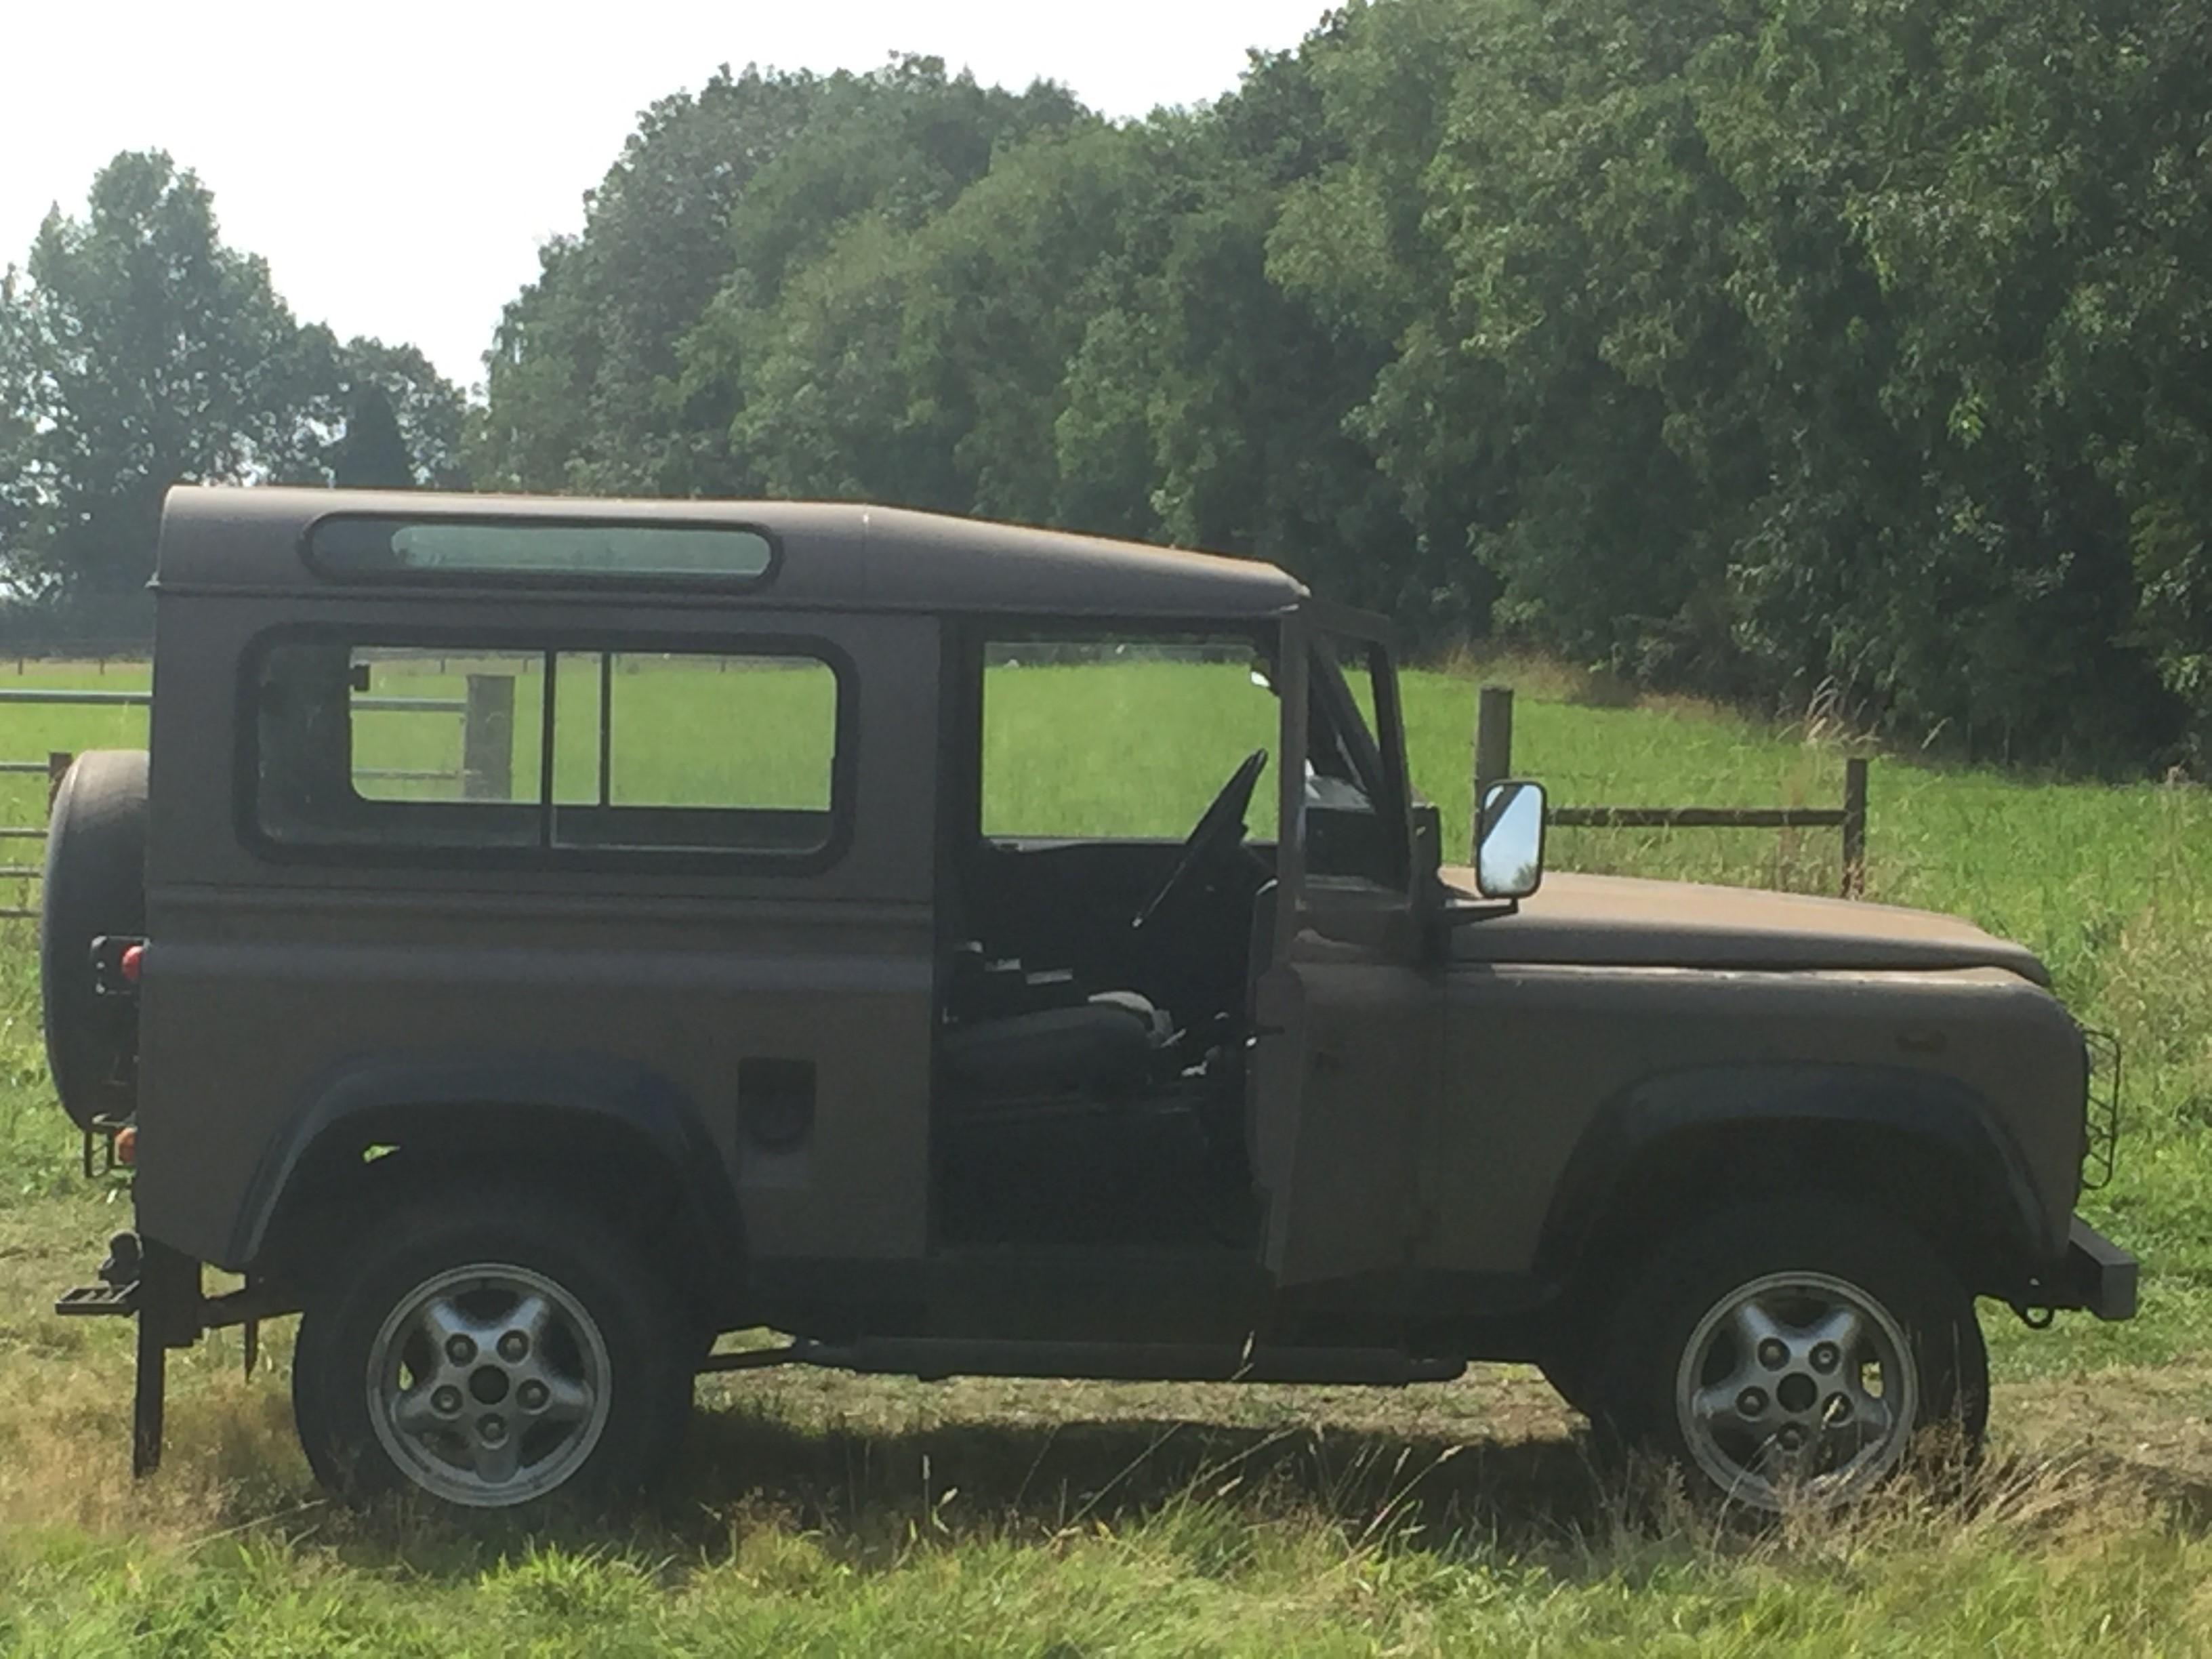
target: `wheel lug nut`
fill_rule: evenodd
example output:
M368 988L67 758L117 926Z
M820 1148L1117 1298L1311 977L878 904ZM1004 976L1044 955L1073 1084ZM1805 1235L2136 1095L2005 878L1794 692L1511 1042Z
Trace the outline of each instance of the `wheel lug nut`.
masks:
M543 1410L550 1395L545 1383L533 1380L523 1383L518 1390L518 1401L524 1409L533 1412Z
M1813 1368L1824 1373L1833 1370L1840 1361L1840 1352L1835 1344L1826 1342L1814 1346L1809 1357Z
M432 1397L432 1407L440 1415L450 1417L458 1414L462 1407L462 1399L459 1389L448 1385L437 1388Z
M500 1338L497 1346L500 1356L509 1362L519 1362L527 1355L529 1346L528 1338L521 1331L509 1331Z
M476 1345L469 1336L457 1334L448 1338L445 1346L445 1352L450 1362L457 1365L467 1365L474 1360L477 1352Z
M479 1420L479 1433L488 1443L497 1444L503 1441L508 1431L503 1418L495 1414L488 1414Z
M1768 1400L1764 1391L1755 1387L1744 1389L1739 1395L1736 1402L1739 1413L1746 1418L1754 1418L1763 1414L1767 1408Z
M1802 1448L1805 1440L1804 1431L1798 1425L1791 1425L1784 1428L1778 1436L1778 1442L1785 1450L1795 1451Z
M1757 1355L1760 1364L1770 1370L1783 1369L1788 1360L1789 1355L1785 1345L1777 1338L1767 1338L1758 1346Z
M1825 1410L1826 1419L1831 1423L1840 1423L1848 1419L1851 1414L1852 1407L1850 1401L1844 1394L1838 1393L1831 1396L1826 1403Z

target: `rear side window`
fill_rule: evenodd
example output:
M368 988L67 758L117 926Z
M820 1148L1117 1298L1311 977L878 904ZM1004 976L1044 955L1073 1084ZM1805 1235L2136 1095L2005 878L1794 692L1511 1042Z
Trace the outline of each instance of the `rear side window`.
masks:
M280 847L791 855L818 854L830 846L838 809L841 683L833 665L814 653L471 649L308 640L274 643L262 652L254 679L254 824L264 841Z
M763 532L744 527L519 520L410 520L381 517L340 516L321 520L309 531L306 554L311 565L326 575L347 580L417 577L476 580L599 579L610 581L751 586L768 580L775 565L775 546Z

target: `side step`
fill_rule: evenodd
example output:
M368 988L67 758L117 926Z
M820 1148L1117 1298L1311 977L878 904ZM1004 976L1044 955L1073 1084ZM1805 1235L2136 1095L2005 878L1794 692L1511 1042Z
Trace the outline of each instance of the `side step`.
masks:
M1455 1379L1467 1369L1463 1358L1419 1358L1398 1350L1255 1346L1248 1348L1211 1344L1124 1344L893 1337L861 1339L850 1344L822 1344L802 1340L783 1348L709 1355L700 1368L702 1372L724 1372L796 1364L937 1380L958 1376L1099 1380L1263 1382L1395 1386Z
M137 1310L137 1285L135 1281L123 1285L102 1285L77 1287L64 1291L54 1302L53 1311L62 1316L130 1316Z

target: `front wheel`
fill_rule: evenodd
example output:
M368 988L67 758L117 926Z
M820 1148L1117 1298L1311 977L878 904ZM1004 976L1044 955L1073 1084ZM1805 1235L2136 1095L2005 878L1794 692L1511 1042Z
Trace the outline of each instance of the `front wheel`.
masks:
M1881 1212L1810 1200L1789 1206L1758 1206L1724 1215L1656 1258L1616 1303L1607 1345L1615 1358L1601 1387L1602 1422L1623 1439L1658 1449L1715 1495L1760 1510L1851 1503L1900 1468L1923 1431L1949 1427L1968 1456L1978 1449L1987 1419L1986 1354L1970 1297L1937 1251L1908 1226Z
M325 1485L356 1496L409 1486L442 1503L471 1510L514 1509L562 1491L599 1498L635 1491L662 1470L680 1436L691 1399L690 1354L670 1290L629 1243L590 1216L529 1198L495 1196L472 1202L457 1200L378 1218L372 1243L310 1300L301 1322L294 1367L295 1416L312 1467Z

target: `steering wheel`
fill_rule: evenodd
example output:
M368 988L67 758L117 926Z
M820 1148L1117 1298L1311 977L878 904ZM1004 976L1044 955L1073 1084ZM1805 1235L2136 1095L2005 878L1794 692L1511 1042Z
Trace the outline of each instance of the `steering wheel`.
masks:
M1132 931L1142 930L1182 895L1201 871L1243 841L1245 818L1256 784L1268 761L1266 750L1255 750L1241 763L1193 828L1168 876L1132 918Z

